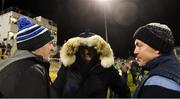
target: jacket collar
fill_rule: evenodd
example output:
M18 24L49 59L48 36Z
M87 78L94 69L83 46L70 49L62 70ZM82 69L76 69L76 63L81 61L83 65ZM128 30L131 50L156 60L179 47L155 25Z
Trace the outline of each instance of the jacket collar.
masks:
M30 52L31 51L23 50L17 50L13 57L16 58L20 58L21 59L26 58L35 57L37 57Z
M43 66L45 66L46 69L49 69L50 63L48 61L44 60L42 56L36 55L29 51L25 50L17 50L13 58L19 59L23 59L30 58Z
M17 50L14 55L14 56L11 57L5 60L3 60L2 64L1 62L0 70L4 69L4 68L13 62L16 61L24 59L29 59L27 58L33 59L31 60L38 62L36 63L40 64L48 70L49 70L50 63L42 58L43 57L32 54L30 51L24 50Z
M173 60L176 59L176 58L173 52L171 53L165 54L161 54L161 55L155 58L148 62L147 63L143 68L143 69L147 70L151 70L158 66L159 65L169 61L169 60Z

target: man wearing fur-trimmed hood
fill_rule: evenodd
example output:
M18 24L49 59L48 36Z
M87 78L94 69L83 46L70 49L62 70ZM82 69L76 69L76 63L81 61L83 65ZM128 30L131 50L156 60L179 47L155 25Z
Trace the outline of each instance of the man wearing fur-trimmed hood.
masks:
M102 38L100 36L93 33L82 33L78 36L80 37L75 37L70 39L63 45L61 50L60 53L60 57L63 64L60 69L58 73L58 76L55 81L54 84L58 92L60 98L61 97L106 97L107 95L107 90L109 86L119 97L130 97L130 92L129 88L125 82L122 79L117 70L113 67L114 61L113 52L109 44Z

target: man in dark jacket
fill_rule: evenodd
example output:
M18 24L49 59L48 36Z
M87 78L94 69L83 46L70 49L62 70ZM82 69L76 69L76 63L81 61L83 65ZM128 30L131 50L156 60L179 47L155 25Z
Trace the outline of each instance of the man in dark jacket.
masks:
M150 23L137 29L137 30L134 35L135 43L135 48L134 53L140 66L144 66L143 67L144 70L148 70L150 71L148 75L144 78L139 86L136 90L134 97L171 97L169 98L176 97L180 97L180 64L178 60L176 58L173 52L174 44L174 38L172 33L169 27L166 25L158 23Z
M103 40L100 36L93 33L83 33L78 36L80 37L75 37L70 39L63 45L61 50L60 53L60 57L63 64L58 73L58 76L54 83L59 95L59 97L94 97L106 97L108 88L109 87L120 97L130 97L130 92L129 88L126 83L122 79L117 70L113 67L114 61L113 52L109 44Z
M53 38L47 28L44 27L37 24L33 24L27 17L20 17L20 18L17 23L19 30L17 34L16 40L17 48L18 49L14 56L4 61L0 66L0 91L3 97L49 97L53 94L53 90L50 86L50 82L51 82L49 75L49 67L50 65L48 61L49 55L50 53L54 48L51 42Z

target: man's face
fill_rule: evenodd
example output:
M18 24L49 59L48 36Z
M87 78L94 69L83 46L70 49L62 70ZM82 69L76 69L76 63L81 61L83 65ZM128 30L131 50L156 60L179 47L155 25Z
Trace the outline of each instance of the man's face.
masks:
M82 47L78 50L80 50L80 54L82 59L86 61L87 63L91 61L94 57L96 52L94 48L92 47Z
M53 47L52 41L49 42L40 48L34 51L33 53L37 54L35 55L39 55L44 56L42 57L46 60L49 60L49 58L51 51L55 50L54 49L54 45Z
M159 51L156 50L151 47L145 43L140 40L136 39L135 42L135 46L134 53L136 56L137 61L140 66L144 66L146 63L154 58L159 56Z

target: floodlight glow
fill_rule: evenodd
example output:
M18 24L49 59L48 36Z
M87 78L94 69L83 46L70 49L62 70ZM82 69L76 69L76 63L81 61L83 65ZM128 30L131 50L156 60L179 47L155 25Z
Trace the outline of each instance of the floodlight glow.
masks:
M110 0L96 0L101 3L105 3L110 2Z
M99 5L103 7L104 17L104 22L105 34L106 42L108 42L108 32L107 27L108 29L107 24L107 13L106 15L107 11L106 11L109 4L107 3L109 3L113 0L96 0L94 1L98 2Z
M108 0L98 0L101 2L106 2L110 0Z

